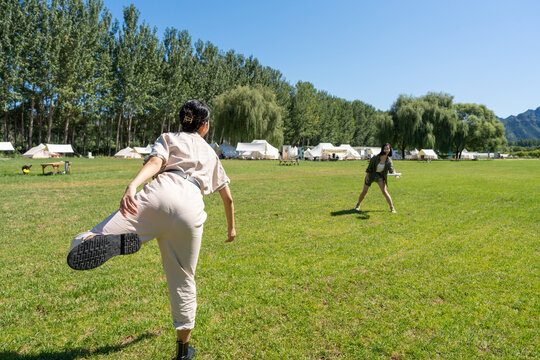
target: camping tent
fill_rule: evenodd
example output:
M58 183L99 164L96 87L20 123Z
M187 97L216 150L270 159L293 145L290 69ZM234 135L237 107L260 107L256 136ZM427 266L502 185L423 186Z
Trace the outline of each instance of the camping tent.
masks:
M392 153L392 159L397 160L402 160L402 157L398 150L393 150Z
M236 150L238 153L240 158L251 159L271 159L275 160L279 159L279 150L271 145L265 140L254 140L250 143L238 143Z
M0 151L13 151L15 150L11 142L0 142Z
M39 145L34 147L33 147L23 154L23 157L30 158L34 158L38 159L49 158L53 156L59 156L59 155L55 153L51 154L46 145L42 144Z
M465 160L470 160L474 159L476 153L472 152L469 152L465 149L463 149L461 155L460 159Z
M360 146L362 147L358 147L358 152L362 159L367 159L369 154L369 152L371 148L370 147Z
M69 144L46 144L47 152L48 150L52 157L56 157L52 154L73 154L74 152L71 145Z
M419 153L417 149L413 149L415 150L406 151L405 155L405 159L408 160L414 160L418 159L418 153Z
M135 147L131 150L141 155L146 155L150 154L152 150L152 146L151 145L147 145L147 147Z
M437 155L436 154L433 149L421 149L418 153L418 159L424 160L431 159L438 159Z
M225 157L232 158L238 157L237 156L236 148L231 145L226 141L223 141L223 142L219 147Z
M134 150L130 147L125 147L127 148L122 149L115 154L114 157L119 158L129 158L134 159L132 158L138 159L142 158L141 154L137 153L139 152L132 151Z
M341 144L338 148L342 149L346 149L348 151L344 154L337 154L341 160L360 160L361 158L360 154L353 148L348 144Z
M15 150L11 142L0 142L0 151L13 151Z
M326 160L332 158L334 153L339 158L344 157L347 152L347 149L333 146L331 143L320 143L312 149L307 150L304 154L304 157L309 160L313 160L317 158L319 159Z

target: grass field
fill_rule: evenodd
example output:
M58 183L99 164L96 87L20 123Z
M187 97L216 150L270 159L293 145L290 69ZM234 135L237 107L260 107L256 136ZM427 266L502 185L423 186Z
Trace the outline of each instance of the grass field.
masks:
M216 194L204 198L208 217L197 271L198 301L197 323L191 339L199 359L538 359L540 355L539 317L540 160L522 160L454 162L394 162L395 168L405 175L400 179L389 178L389 189L398 213L391 214L377 186L371 187L360 213L351 211L362 185L366 162L304 162L298 167L283 167L272 161L227 161L222 161L228 173L235 202L238 237L234 243L226 244L226 222L220 197ZM42 176L38 160L13 159L0 162L1 229L0 233L0 359L172 359L175 338L157 242L151 240L137 255L115 258L93 271L75 272L68 267L65 260L72 235L92 227L116 209L127 182L139 169L142 161L107 159L73 159L73 175ZM33 164L31 175L23 176L20 169L23 164Z

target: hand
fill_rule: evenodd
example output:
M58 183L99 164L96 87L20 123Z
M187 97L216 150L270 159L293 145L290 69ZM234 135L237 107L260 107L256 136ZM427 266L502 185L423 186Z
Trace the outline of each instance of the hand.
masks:
M396 178L400 178L402 176L397 175Z
M228 231L228 240L227 238L226 242L231 242L235 239L236 235L236 232L234 228Z
M136 189L130 186L128 186L121 200L120 205L120 211L123 216L126 217L128 213L133 215L137 214L137 205L134 199L134 196L136 192Z

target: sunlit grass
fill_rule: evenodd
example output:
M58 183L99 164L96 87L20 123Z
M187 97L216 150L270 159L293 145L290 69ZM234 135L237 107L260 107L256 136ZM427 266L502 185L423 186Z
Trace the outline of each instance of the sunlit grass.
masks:
M352 212L362 185L366 162L304 162L298 167L278 166L276 161L224 161L235 201L238 238L233 244L226 244L226 222L219 194L205 197L207 220L197 272L198 304L197 324L192 339L199 359L453 359L489 358L514 359L538 358L539 279L540 161L396 162L394 167L405 176L388 182L398 214L390 214L378 187L373 185L359 213ZM73 159L73 175L41 176L40 160L13 159L0 162L0 191L2 219L0 229L0 359L170 359L174 354L174 339L166 287L156 241L149 242L137 255L114 259L98 269L84 272L71 271L65 260L72 235L88 229L116 209L127 182L141 166L141 160ZM30 175L22 176L21 165L34 164Z

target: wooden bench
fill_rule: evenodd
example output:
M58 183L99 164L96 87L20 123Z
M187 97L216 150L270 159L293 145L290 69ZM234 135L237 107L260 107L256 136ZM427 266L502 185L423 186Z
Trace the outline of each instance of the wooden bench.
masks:
M279 159L279 165L299 165L299 161L298 163L297 159Z
M53 170L53 175L56 175L60 166L65 166L65 162L63 161L59 161L61 162L47 163L43 163L41 164L42 168L42 172L44 176L45 174L45 168L49 166L52 166ZM71 164L72 163L68 162L68 171L71 175Z

